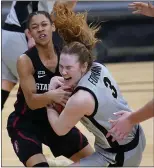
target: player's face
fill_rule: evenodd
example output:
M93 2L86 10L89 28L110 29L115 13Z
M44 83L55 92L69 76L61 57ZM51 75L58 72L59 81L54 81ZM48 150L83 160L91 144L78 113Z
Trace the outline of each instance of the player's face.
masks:
M30 33L34 39L36 43L36 44L43 45L43 46L48 44L52 39L52 32L55 31L55 28L53 23L52 26L48 18L42 14L37 14L39 15L34 15L31 20L30 27Z
M62 53L60 57L59 68L59 70L61 74L64 78L65 80L65 84L68 86L75 87L84 74L86 73L87 69L87 63L81 64L78 60L78 56L76 55L70 54L72 55Z

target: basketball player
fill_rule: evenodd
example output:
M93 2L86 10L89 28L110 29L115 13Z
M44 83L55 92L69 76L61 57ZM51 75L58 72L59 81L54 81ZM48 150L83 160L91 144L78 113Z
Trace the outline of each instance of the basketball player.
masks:
M143 2L134 2L130 4L129 7L129 8L134 9L133 14L140 14L151 17L154 17L154 6L149 2L148 4Z
M128 137L122 141L111 142L112 138L106 138L106 135L111 126L107 119L113 117L113 113L117 110L124 110L131 111L123 97L116 82L113 78L108 70L105 66L95 62L92 54L92 50L98 40L94 37L98 30L96 27L90 28L86 22L86 15L82 14L76 14L65 8L65 11L56 10L56 16L55 25L66 42L66 44L63 49L60 56L59 69L61 74L65 80L65 85L72 87L74 87L73 95L69 99L63 111L59 114L53 108L52 104L47 107L48 119L54 131L60 136L65 136L80 120L85 125L88 130L94 134L95 138L95 153L72 165L79 166L98 166L105 167L112 166L110 167L131 166L139 166L142 158L142 154L145 147L145 137L142 129L140 125L134 126ZM54 83L51 79L51 89Z
M17 58L29 48L33 47L35 44L35 42L28 32L28 29L26 29L26 20L28 16L29 12L33 11L42 10L42 9L50 13L52 10L53 5L55 1L13 1L11 9L8 15L3 28L2 29L2 83L1 96L2 94L1 101L1 109L3 109L4 104L6 101L8 97L10 92L14 87L18 81L18 76L16 67L17 59ZM56 5L63 3L67 4L69 8L73 9L76 3L76 1L70 1L64 2L58 1L57 0ZM55 32L53 37L55 43L60 41L57 34Z
M17 61L17 68L19 76L20 86L17 95L17 100L15 104L15 111L9 115L7 126L8 132L11 139L12 144L15 152L19 159L25 166L32 167L49 167L49 166L42 152L42 144L47 145L51 150L54 156L57 157L61 155L71 159L73 162L77 161L81 158L91 155L93 152L93 150L88 143L86 138L78 129L74 127L64 136L60 137L54 132L49 123L48 120L46 109L45 107L52 102L60 103L63 107L71 93L62 90L69 87L63 87L53 90L48 91L48 87L50 82L50 79L56 75L60 75L58 68L59 56L60 52L57 46L53 44L52 38L52 34L55 30L55 27L50 18L50 15L46 12L42 11L38 11L33 13L29 15L28 22L28 28L32 37L33 37L37 46L32 48L19 57Z

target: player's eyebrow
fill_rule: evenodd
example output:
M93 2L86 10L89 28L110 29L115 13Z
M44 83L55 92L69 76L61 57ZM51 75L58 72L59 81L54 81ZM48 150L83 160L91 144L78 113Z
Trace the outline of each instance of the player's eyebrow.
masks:
M33 26L34 25L38 25L38 23L32 23L31 25ZM43 21L40 23L48 23L48 21Z

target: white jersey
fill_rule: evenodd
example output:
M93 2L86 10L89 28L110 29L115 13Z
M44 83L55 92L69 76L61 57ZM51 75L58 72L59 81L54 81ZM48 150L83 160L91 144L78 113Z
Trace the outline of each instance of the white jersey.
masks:
M40 11L46 11L50 13L52 11L54 3L55 3L55 0L50 1L46 0L44 1L32 1L34 2L30 1L13 1L9 14L7 16L5 23L12 25L16 25L20 27L21 27L21 26L25 21L26 23L26 20L28 16L28 14L34 11L42 10Z
M81 89L85 90L89 92L93 95L95 102L95 109L92 115L90 116L86 116L81 119L81 121L87 128L87 129L95 135L95 143L99 146L104 149L118 147L119 145L123 145L127 144L134 139L138 125L136 125L133 129L133 130L125 140L118 142L113 142L111 141L111 137L106 139L106 135L111 126L108 120L112 118L113 119L117 118L112 114L114 113L123 110L132 112L122 95L118 86L116 82L113 78L111 74L105 66L98 63L93 63L92 67L91 68L82 78L79 82L75 90L75 92L80 89Z

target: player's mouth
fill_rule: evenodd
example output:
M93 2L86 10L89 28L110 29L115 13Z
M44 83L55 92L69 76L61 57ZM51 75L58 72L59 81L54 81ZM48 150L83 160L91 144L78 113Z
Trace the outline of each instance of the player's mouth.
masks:
M66 80L64 81L68 81L73 78L70 77L66 78L67 77L63 78Z
M39 39L43 39L47 37L47 35L45 34L41 34L40 36L39 34Z

